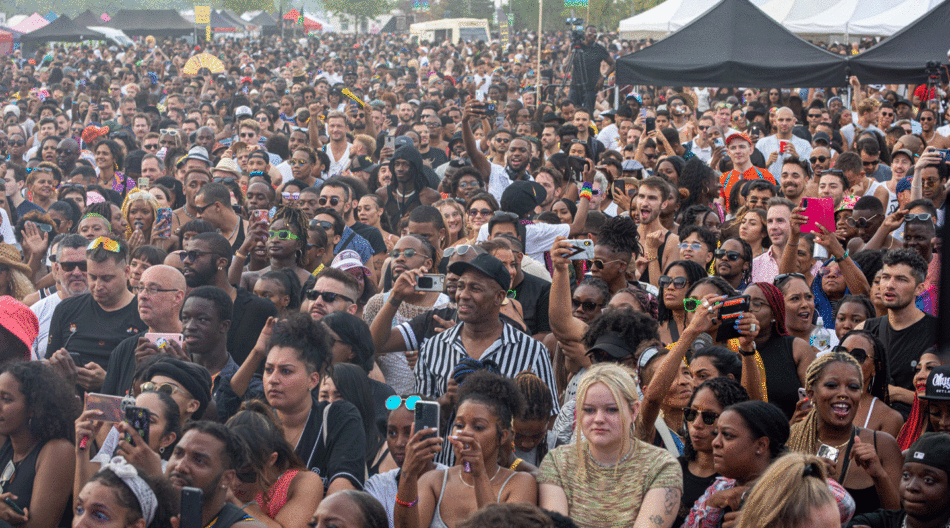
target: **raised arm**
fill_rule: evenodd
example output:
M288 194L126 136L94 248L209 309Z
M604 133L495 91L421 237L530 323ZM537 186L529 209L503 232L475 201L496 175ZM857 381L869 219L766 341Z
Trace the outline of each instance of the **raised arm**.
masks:
M577 209L574 219L570 227L570 236L574 237L583 233L587 221L589 206L589 198L586 196L581 196L578 202ZM587 169L583 174L583 182L589 186L592 184L595 173L594 164L591 159L586 159L587 163Z
M566 242L564 237L557 237L555 242L550 252L553 266L552 283L550 292L549 309L549 321L552 332L559 342L580 342L589 326L571 314L571 290L569 268L570 262L566 257L571 251L571 245Z
M370 331L373 338L373 343L377 353L383 353L405 351L409 346L399 331L393 331L392 323L399 307L406 298L414 293L417 277L427 272L423 268L408 270L402 273L394 282L387 301L383 303L370 325Z
M838 264L848 288L852 294L856 294L870 295L870 286L865 276L860 270L842 246L835 235L824 226L819 224L818 227L822 232L816 235L815 239L817 243L825 247Z
M797 272L797 247L799 243L801 234L801 226L807 222L807 218L801 214L802 210L800 207L795 207L792 211L790 222L790 230L789 237L786 248L787 250L783 251L779 267L779 274L784 274Z
M471 119L480 113L481 108L484 104L470 99L465 105L461 123L463 141L466 150L474 168L479 171L487 185L489 181L491 172L491 163L482 153L478 147L470 123Z

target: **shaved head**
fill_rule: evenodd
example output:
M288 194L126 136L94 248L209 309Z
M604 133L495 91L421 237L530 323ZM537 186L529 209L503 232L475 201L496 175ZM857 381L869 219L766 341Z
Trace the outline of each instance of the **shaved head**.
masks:
M167 328L171 326L177 326L180 332L179 313L184 301L186 289L186 281L181 271L171 266L162 264L149 267L142 274L139 284L143 289L138 295L138 309L140 318L148 325L151 331L157 328ZM157 291L159 290L175 290L173 291Z
M184 276L180 270L171 266L161 264L152 266L144 271L141 280L142 283L154 282L159 285L164 289L176 289L185 292L186 284Z

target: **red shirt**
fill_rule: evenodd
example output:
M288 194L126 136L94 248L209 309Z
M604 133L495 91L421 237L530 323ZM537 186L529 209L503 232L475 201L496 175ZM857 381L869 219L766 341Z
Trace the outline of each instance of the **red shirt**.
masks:
M767 170L753 166L740 175L736 169L723 174L720 178L721 190L720 195L724 201L724 207L728 212L729 206L729 199L733 186L741 180L747 180L764 179L777 186L778 185L772 174Z

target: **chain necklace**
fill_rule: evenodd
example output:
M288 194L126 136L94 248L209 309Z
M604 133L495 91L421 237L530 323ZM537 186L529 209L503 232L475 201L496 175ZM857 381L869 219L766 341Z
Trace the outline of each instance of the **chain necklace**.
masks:
M490 483L492 483L499 473L501 468L502 467L496 464L496 469L493 475L489 480ZM467 484L462 477L463 471L459 471L459 478L462 483L468 487L474 488L474 485Z
M619 461L613 464L608 465L602 464L595 459L591 453L589 444L586 448L587 454L591 461L596 465L601 468L607 469L615 467L620 465L624 463L630 457L634 450L635 449L630 449Z
M908 517L906 513L902 523L902 528L908 528L907 519ZM950 520L948 520L948 522L945 526L945 528L950 528Z

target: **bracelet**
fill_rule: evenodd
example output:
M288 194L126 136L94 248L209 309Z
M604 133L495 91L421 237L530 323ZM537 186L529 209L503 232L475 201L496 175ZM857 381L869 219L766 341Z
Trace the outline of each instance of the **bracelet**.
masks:
M397 309L401 306L402 302L401 300L395 298L394 296L390 295L391 296L387 299L387 303Z
M647 260L650 262L658 260L658 255L656 255L652 257L647 256Z
M418 495L416 499L411 502L406 502L399 500L398 495L395 499L396 504L408 508L415 507L418 502Z
M236 252L233 254L237 257L241 258L242 260L246 260L248 259L248 255L246 254L242 254L238 252Z
M581 189L581 191L592 191L592 183L588 182L582 182Z
M750 357L754 356L757 352L757 348L754 342L753 341L753 346L751 352L742 350L740 346L739 350L739 354L745 357Z
M509 469L513 471L515 471L518 466L523 462L523 459L519 458L518 457L510 467Z
M846 251L843 256L839 259L840 258L834 258L835 263L839 263L849 258L849 250L846 250Z
M582 187L579 193L579 199L586 198L590 201L593 195L592 191L592 187L590 183L585 182Z

